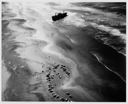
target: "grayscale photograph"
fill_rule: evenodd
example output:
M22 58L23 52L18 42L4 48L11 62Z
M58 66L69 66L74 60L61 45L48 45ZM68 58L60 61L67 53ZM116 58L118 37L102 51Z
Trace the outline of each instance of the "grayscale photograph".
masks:
M11 2L5 1L1 1L1 22L2 26L1 41L2 53L1 84L1 88L2 102L9 101L16 101L20 102L24 101L35 102L126 102L126 2L86 2L86 0L83 0L83 2L76 2L72 0L60 0L61 2L56 2L53 0L52 2L45 0L35 1L37 0L25 1L20 0Z

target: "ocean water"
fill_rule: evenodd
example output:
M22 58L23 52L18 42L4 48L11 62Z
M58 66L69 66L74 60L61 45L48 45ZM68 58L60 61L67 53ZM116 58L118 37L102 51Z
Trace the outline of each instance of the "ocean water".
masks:
M113 101L124 102L126 99L126 12L126 3L72 3L62 4L52 3L32 2L26 3L28 2L3 2L2 5L2 70L2 100L5 101L68 101L97 102L102 101L106 102ZM53 22L51 18L55 13L67 11L68 16L63 19Z

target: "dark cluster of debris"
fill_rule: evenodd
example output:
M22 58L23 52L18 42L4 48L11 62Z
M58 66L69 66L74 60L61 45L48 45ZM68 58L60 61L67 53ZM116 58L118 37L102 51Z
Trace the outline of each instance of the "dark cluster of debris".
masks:
M66 68L66 66L57 64L58 65L51 66L53 67L48 67L48 71L49 70L47 74L46 75L46 79L48 82L48 92L52 94L52 97L59 101L68 101L66 102L71 101L72 96L71 96L69 92L66 92L65 95L67 96L63 97L61 96L55 92L55 88L56 89L55 87L58 85L54 84L53 84L52 80L56 79L57 75L60 80L61 80L63 76L61 76L61 74L57 71L60 71L60 69L64 72L66 73L64 74L70 75L70 74Z

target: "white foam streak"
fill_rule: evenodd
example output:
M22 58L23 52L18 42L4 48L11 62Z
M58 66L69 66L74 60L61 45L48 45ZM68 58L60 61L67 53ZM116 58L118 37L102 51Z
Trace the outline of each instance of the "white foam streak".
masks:
M118 36L121 37L122 40L123 38L124 42L126 38L126 34L121 33L119 30L112 27L110 27L103 25L99 25L95 23L91 23L92 26L99 29L100 30L107 32L114 36Z
M11 75L8 71L5 65L4 60L2 62L2 92L4 92L6 90L7 86L7 82L9 78Z
M119 74L115 71L111 70L108 66L106 66L96 54L92 53L96 58L98 61L100 63L107 69L118 76L120 78L125 82L126 82L124 78Z

